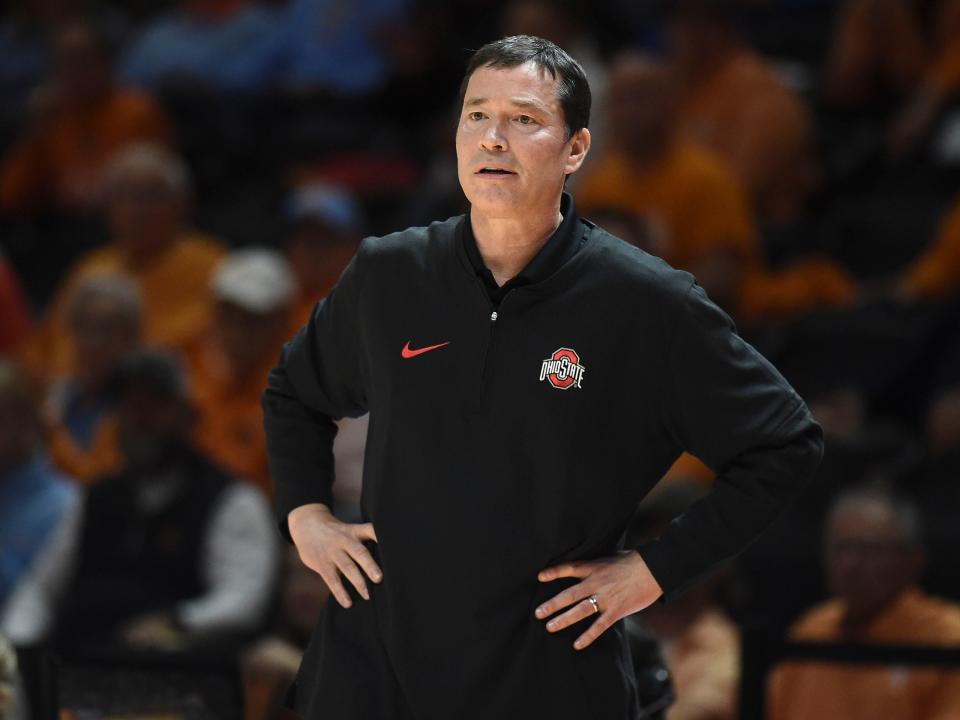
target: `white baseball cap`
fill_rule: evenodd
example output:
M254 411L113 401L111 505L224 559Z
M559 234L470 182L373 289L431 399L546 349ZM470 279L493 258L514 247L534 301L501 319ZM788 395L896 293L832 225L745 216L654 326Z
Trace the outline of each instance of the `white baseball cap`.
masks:
M253 313L266 314L281 308L293 299L297 290L297 283L291 267L283 254L278 251L267 248L246 248L233 251L226 256L216 268L211 287L216 298L233 303Z

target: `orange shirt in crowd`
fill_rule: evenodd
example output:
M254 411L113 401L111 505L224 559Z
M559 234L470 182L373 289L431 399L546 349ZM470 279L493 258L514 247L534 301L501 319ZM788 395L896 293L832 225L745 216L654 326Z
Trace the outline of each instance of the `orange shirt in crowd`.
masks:
M68 430L62 423L54 422L47 428L47 450L56 465L67 475L82 484L88 485L120 470L123 462L118 443L118 424L112 416L105 419L98 427L88 448L84 448L76 442Z
M808 720L812 718L841 718L847 720L947 720L960 717L960 672L925 667L891 666L865 666L787 662L777 668L770 679L767 717L771 720ZM960 645L960 606L927 596L915 588L906 591L872 624L860 641L894 645L949 646ZM844 610L841 600L831 600L809 611L791 630L790 635L795 641L832 642L842 640L841 624Z
M28 305L20 285L8 263L0 255L0 355L12 355L16 353L27 336L31 327L31 323Z
M111 245L94 251L79 260L70 272L53 299L46 318L29 348L28 362L41 377L70 375L71 355L67 314L71 293L80 281L98 273L124 273L138 283L143 300L143 335L145 344L173 349L184 349L194 342L210 326L212 310L209 285L215 268L226 252L225 247L215 239L196 234L184 234L142 268L133 266L120 248Z
M197 444L213 459L240 479L252 482L262 489L269 498L273 496L273 485L270 477L266 444L260 400L269 372L276 363L280 348L267 354L263 366L246 378L234 378L228 363L213 341L208 338L201 341L187 353L191 376L191 391L199 414L196 435Z
M170 134L168 122L160 107L149 97L137 91L116 89L98 104L85 108L71 108L54 115L47 126L30 131L10 149L0 169L0 209L9 212L22 213L52 205L69 209L90 209L100 198L105 168L112 157L122 147L137 142L168 142Z
M662 650L673 681L676 699L667 712L667 720L733 720L736 716L736 702L740 673L739 636L735 625L719 610L706 609L679 638L662 643Z
M934 243L923 252L904 271L902 282L905 290L912 296L930 300L943 299L960 290L960 202L957 202L947 213L941 222Z
M799 211L816 178L813 150L812 120L806 106L798 95L786 87L774 71L755 53L745 48L732 52L713 72L693 79L683 88L679 108L680 124L689 137L704 143L722 156L744 183L759 209L766 216L793 216Z
M759 250L748 200L740 184L722 160L710 151L690 141L677 138L654 165L642 169L626 155L611 148L591 166L577 184L575 193L579 211L588 218L592 209L617 208L642 216L662 227L665 244L660 255L674 267L684 268L713 251L730 249L750 265L759 262Z
M665 244L659 254L674 267L691 270L697 261L713 252L730 251L742 260L743 275L736 308L728 308L742 319L751 321L805 311L820 306L846 306L856 301L858 292L855 281L830 259L807 259L775 271L768 270L762 257L748 200L735 176L718 156L690 141L678 140L657 164L644 170L631 163L627 156L610 150L590 168L576 189L577 206L587 218L591 209L610 207L629 211L646 217L662 228Z

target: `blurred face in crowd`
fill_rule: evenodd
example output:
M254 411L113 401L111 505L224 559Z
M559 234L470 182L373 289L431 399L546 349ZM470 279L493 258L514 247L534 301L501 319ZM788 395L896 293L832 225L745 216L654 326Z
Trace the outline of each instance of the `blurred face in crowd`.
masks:
M149 388L132 385L120 392L117 405L117 417L119 428L119 445L127 467L136 470L145 470L162 467L175 456L175 450L184 444L191 430L193 416L191 409L184 399L164 396Z
M628 152L643 156L653 155L666 146L675 117L675 97L674 84L669 72L663 64L636 54L626 54L614 61L610 73L607 106L613 135L618 143Z
M285 306L275 311L264 313L255 313L229 301L218 300L216 304L216 320L213 331L218 345L226 357L237 379L245 379L247 374L258 370L267 358L273 357L288 328L289 318L289 307Z
M120 359L139 344L141 327L136 315L126 308L119 307L116 301L106 297L91 296L85 299L74 308L70 325L76 379L83 388L95 391L103 387Z
M469 77L456 136L459 181L473 209L490 219L519 218L558 205L565 177L579 168L589 148L589 130L581 129L568 139L564 115L557 94L557 81L531 61L513 68L480 67Z
M160 172L147 166L128 168L112 181L108 198L107 215L114 240L133 261L141 260L145 261L166 248L175 240L181 227L186 203L182 194L173 188Z
M91 30L81 25L70 25L59 34L56 45L56 74L59 97L69 105L82 105L97 102L106 95L111 86L112 67L106 50Z
M356 234L343 230L337 230L320 221L306 220L297 223L293 228L287 240L285 248L290 264L297 278L298 285L305 294L310 295L327 291L330 280L337 278L356 251L359 241Z
M909 539L890 503L881 498L858 497L840 501L828 518L824 548L827 579L831 593L844 601L849 619L854 622L869 620L895 600L906 588L919 580L923 563L923 551L917 544Z

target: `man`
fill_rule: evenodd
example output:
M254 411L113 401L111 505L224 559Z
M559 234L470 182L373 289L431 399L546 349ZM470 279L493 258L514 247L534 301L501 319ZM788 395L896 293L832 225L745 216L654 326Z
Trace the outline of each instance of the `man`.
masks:
M198 410L197 443L210 457L236 476L254 483L269 497L272 493L259 399L266 379L290 326L290 317L297 291L297 284L292 268L281 252L271 249L254 247L236 250L227 255L215 272L210 288L215 310L212 332L203 336L188 355L193 383L193 394Z
M155 351L138 350L126 357L116 370L114 383L123 471L97 482L86 495L81 532L74 540L78 555L63 612L58 624L58 644L76 650L147 648L175 651L215 642L218 647L258 629L273 594L279 562L268 503L256 487L231 477L196 450L190 442L192 412L182 371L173 359Z
M143 340L146 344L180 350L189 346L210 329L212 309L209 296L209 284L216 267L227 251L219 241L191 230L188 223L191 181L186 164L177 156L158 145L142 144L127 148L113 159L108 168L106 214L112 237L112 243L81 257L70 271L52 300L43 323L29 349L31 366L40 376L71 373L70 336L68 329L68 302L76 286L86 278L99 273L122 273L132 278L140 289L143 305Z
M104 273L90 276L79 282L71 295L67 311L72 373L56 379L47 393L46 408L50 454L60 468L81 484L88 484L119 470L121 463L110 381L117 364L140 344L142 331L142 302L138 288L132 279L119 273Z
M925 595L918 587L924 564L921 521L914 503L878 488L856 488L837 498L828 514L824 545L826 576L833 598L807 612L790 631L792 639L813 642L879 643L889 645L960 646L960 606ZM930 720L960 716L960 673L945 669L897 666L843 666L805 662L783 664L771 677L769 719L832 718L883 720Z
M481 47L468 64L456 136L459 180L471 205L469 214L380 238L367 238L335 287L285 349L264 393L265 421L281 531L296 545L304 562L324 577L336 602L326 602L289 699L307 718L631 718L640 715L622 618L682 589L757 536L813 471L821 455L821 432L798 396L768 363L734 334L730 319L708 300L692 278L578 218L563 181L579 168L590 147L590 93L581 67L560 48L539 38L517 35ZM720 472L712 493L656 540L634 551L619 542L635 507L685 447ZM343 524L330 514L333 417L371 413L361 502L364 524Z

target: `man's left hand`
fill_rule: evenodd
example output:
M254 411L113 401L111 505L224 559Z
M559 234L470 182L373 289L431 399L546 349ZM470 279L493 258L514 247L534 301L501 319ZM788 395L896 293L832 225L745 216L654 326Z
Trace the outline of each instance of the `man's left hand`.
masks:
M586 561L574 561L547 568L538 573L538 581L547 582L563 577L582 578L581 582L566 589L538 607L535 612L537 618L543 619L564 608L571 606L567 611L551 619L547 624L547 631L555 632L593 615L598 615L590 626L574 643L574 648L579 650L588 646L619 619L648 607L662 595L662 590L637 550L624 550L613 556ZM588 598L592 595L596 596L599 613Z

